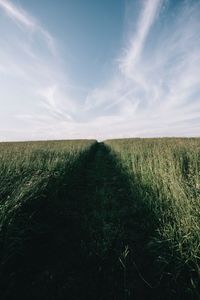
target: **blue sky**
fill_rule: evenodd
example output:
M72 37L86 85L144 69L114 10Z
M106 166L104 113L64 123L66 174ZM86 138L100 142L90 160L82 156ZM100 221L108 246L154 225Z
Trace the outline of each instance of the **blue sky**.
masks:
M22 140L88 138L104 139L122 137L191 136L199 136L200 128L200 2L192 0L104 0L100 1L88 0L42 0L0 0L0 140Z

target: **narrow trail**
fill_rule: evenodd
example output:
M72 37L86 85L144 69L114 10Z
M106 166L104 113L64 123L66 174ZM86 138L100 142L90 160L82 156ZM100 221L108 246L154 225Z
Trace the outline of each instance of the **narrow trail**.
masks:
M35 228L29 234L29 239L24 241L24 245L20 254L16 254L11 262L6 266L1 275L2 282L0 288L1 292L0 296L2 300L18 299L79 300L83 299L90 300L124 300L133 299L137 300L164 299L155 297L153 288L148 285L151 278L149 274L150 267L150 260L144 246L149 233L143 231L143 225L145 221L141 213L137 211L134 201L134 196L125 173L119 168L115 158L104 143L97 143L87 159L84 166L78 174L73 174L69 187L61 189L59 196L59 203L57 199L51 204L47 201L44 207L40 208L38 214L31 220L30 228ZM38 228L42 229L38 235Z
M83 222L86 234L85 242L87 253L91 253L91 257L88 260L86 278L91 280L87 294L84 299L120 299L156 299L153 294L154 290L149 286L150 277L147 270L150 259L144 249L144 244L147 238L148 232L143 232L143 217L139 211L135 207L133 191L132 191L126 174L118 167L119 165L107 146L103 143L99 143L93 158L86 167L84 177L85 182L80 190L84 204L82 213L81 214L84 218Z

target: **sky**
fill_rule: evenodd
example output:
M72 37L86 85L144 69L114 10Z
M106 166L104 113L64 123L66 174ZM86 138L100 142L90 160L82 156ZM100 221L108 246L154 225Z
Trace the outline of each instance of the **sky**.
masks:
M200 136L200 0L195 0L74 0L0 0L0 141L66 139L77 139L82 138L103 140L113 138L180 136Z

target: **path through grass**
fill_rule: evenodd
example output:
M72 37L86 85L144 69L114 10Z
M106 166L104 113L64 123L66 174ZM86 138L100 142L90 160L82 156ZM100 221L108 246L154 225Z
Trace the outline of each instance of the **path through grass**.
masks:
M160 253L149 251L149 243L154 236L157 228L154 216L148 206L143 202L140 194L132 183L133 178L122 165L114 151L106 144L93 142L90 146L69 165L57 176L51 178L44 189L39 188L36 194L27 193L19 211L11 216L5 224L1 222L0 273L0 299L4 300L17 299L79 300L83 299L112 300L127 300L131 299L142 300L158 300L181 299L173 286L162 280L161 273L157 271L156 260ZM145 192L146 186L139 182L141 191ZM62 167L64 161L62 155Z

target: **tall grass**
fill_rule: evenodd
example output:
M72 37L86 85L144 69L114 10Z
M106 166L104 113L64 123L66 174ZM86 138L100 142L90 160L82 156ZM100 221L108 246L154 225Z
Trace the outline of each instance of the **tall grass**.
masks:
M30 250L24 250L28 247L40 247L40 241L36 242L32 241L35 235L38 237L51 234L53 229L60 220L68 218L64 214L70 206L74 205L70 199L63 199L63 190L70 189L74 177L84 165L93 146L97 142L93 141L79 141L36 142L8 143L0 143L0 272L1 284L8 285L7 290L11 289L10 285L16 284L18 277L27 267L22 267L23 260L26 266L29 258L22 257L29 255L36 260L36 254ZM1 285L0 291L3 292L3 285ZM6 282L2 283L3 279Z
M27 201L43 193L45 189L49 184L50 181L57 180L63 176L63 174L71 176L71 173L79 159L90 148L94 141L59 141L57 142L35 142L13 143L1 143L0 146L0 225L8 218L9 213L13 213L15 211L21 206L23 201ZM56 188L60 188L58 184Z
M161 277L165 277L167 282L171 282L175 289L179 282L182 287L183 295L187 293L192 297L195 293L200 296L198 292L200 277L200 139L190 138L169 138L167 139L134 139L112 140L106 142L118 159L121 166L129 176L133 192L133 201L137 201L137 206L144 211L144 218L140 221L146 223L146 228L152 226L152 235L149 236L147 248L154 255ZM150 218L150 223L147 222L147 218Z
M112 140L98 144L94 141L29 142L19 143L0 143L0 298L11 299L15 294L25 300L30 296L39 295L44 298L48 295L49 299L62 299L71 293L77 300L87 295L86 299L105 299L109 297L115 299L130 299L138 293L142 300L141 288L148 285L147 290L158 286L161 289L151 292L155 299L199 299L200 265L200 139L172 139L134 139ZM150 270L148 278L143 268L147 263ZM164 287L164 294L160 287Z

